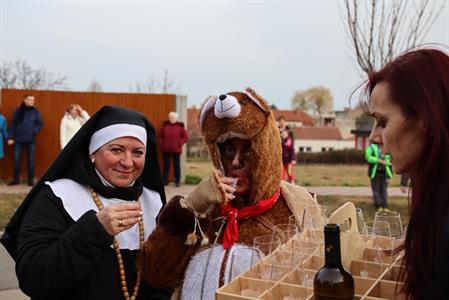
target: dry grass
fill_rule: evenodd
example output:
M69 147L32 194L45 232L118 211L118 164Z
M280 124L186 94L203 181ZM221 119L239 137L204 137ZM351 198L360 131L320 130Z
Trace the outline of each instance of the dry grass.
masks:
M373 205L372 197L366 197L330 196L319 196L317 201L321 204L326 206L328 215L329 215L337 208L348 201L354 202L355 206L361 208L364 214L365 222L373 222L375 214L375 209ZM401 215L402 221L404 226L408 224L409 215L407 199L404 197L388 197L388 203L390 210L398 211Z
M0 231L4 231L3 230L5 226L16 210L19 205L23 200L25 198L26 194L8 194L2 193L4 194L0 194Z
M370 181L367 173L368 165L337 165L306 164L293 166L296 176L297 184L304 186L370 186ZM204 178L209 175L212 168L212 162L188 162L186 164L186 168L185 175L195 175ZM390 186L399 186L400 176L396 174L390 182Z

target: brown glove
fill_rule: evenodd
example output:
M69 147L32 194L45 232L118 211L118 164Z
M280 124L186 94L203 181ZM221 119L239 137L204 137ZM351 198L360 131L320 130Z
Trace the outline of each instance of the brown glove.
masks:
M234 198L235 196L231 194L236 190L228 183L233 180L232 179L220 176L219 171L214 170L211 175L207 178L201 181L198 185L188 196L181 200L181 206L186 207L197 213L202 214L208 213L216 205L230 200Z

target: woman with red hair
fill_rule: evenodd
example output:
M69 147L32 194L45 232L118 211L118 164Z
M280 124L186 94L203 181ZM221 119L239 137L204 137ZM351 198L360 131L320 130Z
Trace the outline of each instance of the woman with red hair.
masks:
M411 178L410 219L404 245L405 254L403 264L402 280L405 282L403 290L409 299L449 299L449 122L449 56L445 52L435 49L418 49L403 54L387 64L380 70L370 75L366 87L367 99L362 104L375 121L370 137L370 141L379 145L385 153L391 154L394 173L409 173Z

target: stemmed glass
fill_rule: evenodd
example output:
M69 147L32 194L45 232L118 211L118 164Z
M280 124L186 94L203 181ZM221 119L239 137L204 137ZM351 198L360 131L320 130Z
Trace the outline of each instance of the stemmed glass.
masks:
M356 208L356 214L358 230L360 234L363 234L365 231L365 222L363 214L363 210L360 208Z
M312 255L316 253L319 246L319 243L300 241L295 243L295 251L299 259L299 263L297 265L300 276L301 285L309 287L313 287L313 275L311 278L305 270L304 266L306 262L310 259Z
M327 221L326 213L327 211L324 206L317 205L313 205L304 208L302 216L302 227L304 234L304 239L307 240L315 241L319 242L323 242L323 229Z
M299 229L297 225L293 224L279 224L275 226L274 225L273 230L274 234L280 237L281 243L282 244L281 251L278 252L275 258L275 262L282 266L288 267L289 269L293 267L297 264L298 260L297 256L295 254L294 248L294 244L293 240L297 239L299 235Z
M273 235L261 235L254 238L253 245L258 252L257 256L261 258L261 263L258 264L256 270L257 274L260 279L277 281L283 275L278 265L274 264L273 260L267 260L263 258L272 253L279 248L281 244L281 240L279 236Z
M260 252L255 249L250 247L240 246L233 246L230 261L230 267L229 282L244 272L247 271L260 260Z
M387 222L379 221L373 221L375 222L366 223L364 227L364 232L362 235L362 239L364 240L366 247L364 253L364 259L365 263L364 270L362 270L360 276L365 277L370 276L369 271L369 265L373 266L372 261L382 265L383 261L382 257L383 257L386 250L390 251L392 246L391 239L391 235L390 226ZM374 257L368 257L368 256L374 254ZM374 248L374 251L369 250Z
M391 211L383 211L381 212L376 212L375 217L375 222L380 221L387 222L390 226L391 232L391 236L393 240L392 252L390 254L394 257L398 248L399 250L399 245L403 242L404 234L404 229L402 223L401 217L399 212Z
M391 211L380 211L375 213L375 222L377 221L381 221L386 222L390 224L391 236L398 239L402 238L404 233L400 214L399 212Z

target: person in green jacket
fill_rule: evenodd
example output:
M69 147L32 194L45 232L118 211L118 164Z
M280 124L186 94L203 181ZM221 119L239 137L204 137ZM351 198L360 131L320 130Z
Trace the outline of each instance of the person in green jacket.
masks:
M371 180L371 186L373 194L373 199L376 209L383 211L387 209L387 201L388 197L387 193L388 179L392 178L391 161L391 156L383 154L380 147L376 144L372 144L365 150L365 158L369 165L368 171L368 175Z

